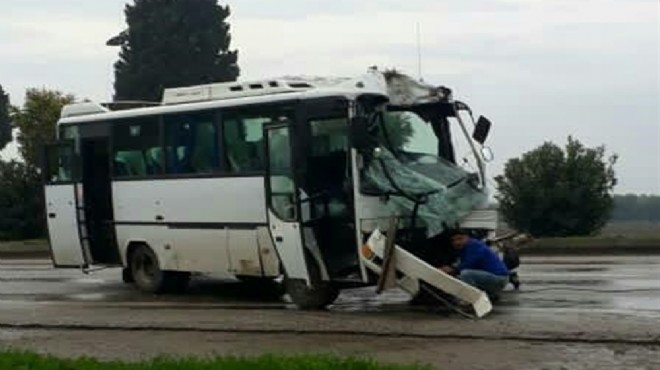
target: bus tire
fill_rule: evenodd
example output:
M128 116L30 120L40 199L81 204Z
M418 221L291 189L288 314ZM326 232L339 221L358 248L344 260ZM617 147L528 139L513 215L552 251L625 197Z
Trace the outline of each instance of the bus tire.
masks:
M148 293L157 294L174 291L178 289L184 289L188 282L187 278L183 278L180 272L168 271L161 270L157 255L153 251L149 246L142 244L136 247L130 255L129 264L134 281L134 283L139 290Z
M310 285L303 279L291 279L285 276L284 281L284 287L286 292L297 307L302 310L317 310L322 309L333 303L339 295L339 289L328 282L321 279L320 269L316 261L307 254L306 255L307 265L310 278Z

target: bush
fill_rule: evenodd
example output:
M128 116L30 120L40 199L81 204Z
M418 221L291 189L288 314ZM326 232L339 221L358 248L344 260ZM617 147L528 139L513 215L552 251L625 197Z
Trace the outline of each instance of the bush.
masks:
M7 162L0 161L0 240L16 240L37 238L45 235L45 228L43 204L43 194L42 185L39 173L36 169L16 160Z
M564 149L552 143L548 142L518 158L511 159L506 163L503 175L496 177L499 193L497 197L500 204L500 211L508 224L521 231L527 232L535 236L580 236L593 234L604 226L609 218L613 203L611 192L616 182L613 166L617 156L605 157L605 147L588 148L570 136Z

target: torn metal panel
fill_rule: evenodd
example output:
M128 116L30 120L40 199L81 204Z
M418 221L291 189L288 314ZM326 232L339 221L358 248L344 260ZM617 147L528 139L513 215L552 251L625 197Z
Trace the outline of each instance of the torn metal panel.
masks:
M451 90L445 87L441 86L436 87L414 79L407 75L394 71L385 71L383 74L387 82L388 95L390 99L390 104L397 106L410 106L428 103L451 100Z
M413 295L418 294L420 287L420 282L424 282L437 289L453 296L470 305L477 317L483 317L492 310L492 305L486 293L447 274L415 256L398 245L394 245L392 255L394 268L403 275L396 281L398 286ZM382 274L382 262L387 241L387 237L376 229L369 238L361 258L367 268L377 274Z
M366 194L389 196L388 206L393 215L399 215L405 217L412 216L418 202L417 219L417 224L426 228L429 237L439 234L449 226L453 226L474 209L484 206L487 201L487 193L478 187L478 178L460 168L438 157L429 159L430 155L425 155L426 160L422 161L409 159L403 160L385 148L378 148L367 162L362 174L362 192Z

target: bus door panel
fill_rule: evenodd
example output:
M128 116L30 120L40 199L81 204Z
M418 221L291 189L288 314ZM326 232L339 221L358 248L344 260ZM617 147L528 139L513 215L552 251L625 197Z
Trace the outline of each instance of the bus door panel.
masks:
M294 279L303 279L309 281L309 278L299 224L282 220L278 215L269 210L269 225L274 244L285 271L286 277Z
M78 207L74 169L74 150L72 142L62 142L46 146L44 175L45 185L45 201L49 241L53 262L56 267L84 267L87 263L81 242L78 220Z
M298 191L294 177L293 152L290 126L286 124L277 124L264 126L264 137L266 142L268 161L266 184L269 229L278 255L288 278L297 279L303 279L309 282L309 276L307 267L299 217L300 209Z

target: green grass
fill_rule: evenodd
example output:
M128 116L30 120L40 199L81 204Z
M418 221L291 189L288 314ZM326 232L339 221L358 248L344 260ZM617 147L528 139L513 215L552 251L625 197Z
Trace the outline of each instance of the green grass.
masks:
M327 355L313 355L291 356L265 355L258 357L219 357L197 358L158 358L141 362L101 361L92 358L62 359L56 357L25 352L7 351L9 352L0 352L0 370L25 370L185 370L282 370L338 370L342 369L353 370L427 370L431 368L419 365L384 365L368 359L341 358Z

